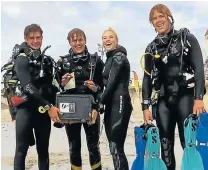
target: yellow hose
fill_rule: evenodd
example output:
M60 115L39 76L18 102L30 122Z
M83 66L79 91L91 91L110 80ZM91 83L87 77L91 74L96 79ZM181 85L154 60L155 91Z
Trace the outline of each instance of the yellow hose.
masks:
M140 62L140 66L144 72L150 76L151 74L146 70L145 69L142 64L143 64L143 60L144 56L148 54L155 58L160 58L160 55L156 54L154 55L150 53L144 53L141 57Z

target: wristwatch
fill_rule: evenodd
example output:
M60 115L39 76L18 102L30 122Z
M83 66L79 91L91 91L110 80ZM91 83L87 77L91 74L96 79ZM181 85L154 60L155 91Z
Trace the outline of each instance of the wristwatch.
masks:
M49 110L51 107L52 106L54 105L51 104L47 104L49 105L43 106L45 107L41 106L38 108L39 113L43 113L42 114Z
M195 96L195 100L203 100L203 95L202 94L198 96Z
M141 102L142 107L142 111L143 111L149 108L150 104L150 100L148 99L144 99L146 100L143 100L142 104Z

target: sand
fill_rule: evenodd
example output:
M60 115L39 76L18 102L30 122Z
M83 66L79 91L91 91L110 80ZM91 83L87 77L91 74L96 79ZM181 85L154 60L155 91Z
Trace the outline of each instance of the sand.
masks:
M1 118L2 118L1 125L1 166L2 170L13 170L13 158L15 150L15 123L11 122L10 118L9 113L6 106L2 103ZM64 128L59 129L52 127L50 142L50 170L69 170L70 168L69 155L69 151L67 139ZM143 123L142 119L142 115L139 98L135 98L133 103L134 107L133 113L131 117L128 129L127 138L125 144L125 150L129 163L129 167L131 168L132 163L135 158L134 130L134 127L142 124ZM102 162L103 170L114 170L111 156L108 147L108 145L105 133L104 128L103 129L100 140L100 145L102 157ZM28 155L26 159L26 170L38 170L37 163L37 155L35 146L29 148ZM82 152L83 170L90 170L88 158L88 152L86 144L85 135L82 129ZM177 170L180 170L180 166L183 152L180 146L177 129L176 130L175 140L176 139L175 149L177 164ZM206 95L204 101L206 110L208 110L208 95ZM100 117L103 119L103 116Z

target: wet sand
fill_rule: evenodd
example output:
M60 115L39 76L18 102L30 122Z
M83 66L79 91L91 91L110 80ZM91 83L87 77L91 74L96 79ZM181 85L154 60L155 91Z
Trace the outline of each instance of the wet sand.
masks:
M6 106L2 104L1 116L2 120L1 121L1 165L2 170L13 170L13 158L15 150L15 123L11 122L10 118L9 113ZM50 141L50 170L69 170L70 168L68 143L64 128L60 129L54 128L52 125L52 129ZM130 120L127 136L125 144L125 150L129 163L129 167L131 168L132 163L135 158L134 130L134 127L143 124L140 102L139 98L134 99L134 110ZM100 140L100 145L102 157L102 162L103 170L114 170L111 156L108 147L108 145L105 133L104 128L103 129ZM29 148L28 153L26 160L26 170L38 170L37 163L37 157L36 150L35 146ZM83 170L90 170L89 162L88 157L88 152L86 144L85 135L82 128L82 146ZM180 144L178 136L177 127L176 132L175 139L176 143L175 145L175 149L177 164L177 170L180 170L180 166L183 153ZM206 110L208 110L208 95L206 95L204 101ZM100 117L103 119L103 116Z

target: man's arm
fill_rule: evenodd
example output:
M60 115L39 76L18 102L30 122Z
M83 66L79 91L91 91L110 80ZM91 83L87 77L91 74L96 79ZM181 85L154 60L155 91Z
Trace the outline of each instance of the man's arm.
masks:
M192 68L193 68L194 72L195 86L195 99L202 100L204 95L205 83L204 70L203 59L201 49L199 44L196 38L193 34L188 34L187 37L187 39L191 46L190 51L190 56L189 60Z
M99 104L97 100L98 100L102 93L104 88L104 86L102 74L104 68L104 64L102 60L98 57L97 60L95 72L94 76L95 74L94 82L97 87L96 98L95 100L97 101L96 104L93 105L92 108L98 110L99 110Z
M95 71L95 78L94 80L96 84L98 87L98 93L102 93L102 92L104 88L104 86L102 74L104 68L104 64L102 60L98 57Z
M26 94L32 97L36 102L41 104L43 106L50 105L50 103L43 98L40 94L36 88L32 83L32 79L29 70L29 63L28 58L25 57L20 55L15 61L15 63L14 68L18 78L19 78L20 82L20 84L25 94Z
M149 107L150 101L152 90L151 79L150 75L148 75L144 70L144 74L142 86L142 110L148 109ZM145 67L144 67L147 72L151 74L152 66L152 56L148 54L146 55L145 56ZM150 46L149 45L145 51L145 53L151 52Z

